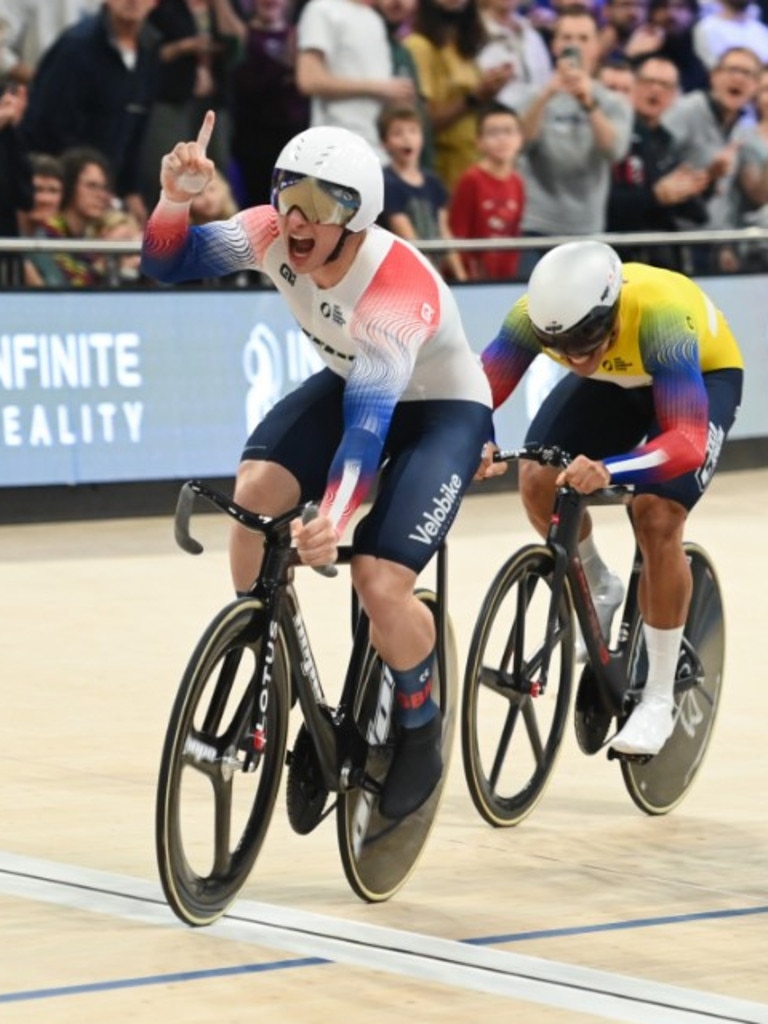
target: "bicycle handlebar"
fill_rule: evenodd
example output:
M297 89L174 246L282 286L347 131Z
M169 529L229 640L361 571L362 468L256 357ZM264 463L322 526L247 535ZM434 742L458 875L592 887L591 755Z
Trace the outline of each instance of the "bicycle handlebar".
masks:
M190 530L190 521L196 495L199 495L249 529L265 533L278 526L280 521L253 513L239 505L221 493L197 480L191 480L183 484L178 497L174 521L174 533L177 544L188 553L197 555L203 552L203 545L192 536ZM286 522L298 514L294 511L286 517Z
M547 446L536 444L529 444L520 448L496 451L493 455L493 462L507 462L518 460L536 461L541 465L547 465L562 468L566 468L572 460L572 456L557 446Z
M302 522L305 524L315 519L318 515L318 508L316 504L308 504L305 508L302 514ZM329 578L335 578L338 574L338 569L332 564L329 564L321 566L313 567L319 574Z
M178 497L174 520L174 533L177 544L186 552L195 555L201 554L204 549L202 544L191 535L190 522L196 495L200 495L222 511L229 515L249 530L266 534L274 534L300 515L305 524L319 515L317 505L311 503L293 508L281 516L273 518L254 513L244 508L218 491L197 480L191 480L182 485ZM338 571L334 564L313 568L322 575L330 578L338 575Z
M202 544L190 535L190 521L195 498L195 492L189 482L183 485L178 496L174 519L174 534L177 545L189 554L200 555L204 550Z
M493 455L493 462L509 462L519 460L535 461L542 465L564 469L573 461L573 457L566 451L555 445L549 446L537 444L527 444L520 448L496 451ZM591 504L618 504L625 503L632 494L634 489L630 486L619 484L610 484L606 487L582 496Z

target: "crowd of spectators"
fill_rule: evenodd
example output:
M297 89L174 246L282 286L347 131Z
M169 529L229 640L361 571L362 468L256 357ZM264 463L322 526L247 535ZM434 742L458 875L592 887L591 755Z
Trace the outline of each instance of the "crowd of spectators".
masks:
M136 240L158 196L160 159L179 139L194 138L206 109L217 111L216 129L209 150L220 174L192 212L195 220L229 215L244 207L269 201L271 165L287 139L310 124L338 124L362 134L378 152L387 173L383 224L408 239L445 240L445 250L429 253L449 281L524 280L540 251L535 248L472 250L451 247L453 239L502 239L572 234L701 231L768 225L768 0L232 0L0 0L0 237ZM135 258L32 250L0 253L0 287L113 285L139 282ZM696 274L768 269L766 245L728 244L686 245L620 245L623 255Z

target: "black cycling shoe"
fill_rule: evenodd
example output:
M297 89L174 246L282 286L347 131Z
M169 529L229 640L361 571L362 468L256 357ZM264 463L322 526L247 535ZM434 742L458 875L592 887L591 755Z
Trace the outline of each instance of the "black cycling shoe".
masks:
M379 803L379 813L387 819L398 820L416 811L430 796L440 780L443 770L441 749L442 729L442 715L438 712L429 722L418 728L400 730L392 762L384 783Z

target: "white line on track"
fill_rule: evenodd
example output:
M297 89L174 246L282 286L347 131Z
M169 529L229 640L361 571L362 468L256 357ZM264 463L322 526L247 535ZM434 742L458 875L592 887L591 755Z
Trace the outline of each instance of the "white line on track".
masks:
M385 972L578 1012L619 1022L645 1024L650 1020L673 1024L714 1024L768 1024L768 1005L756 1003L513 953L268 904L239 900L231 913L204 931L206 935ZM0 852L0 894L154 925L181 928L165 904L159 886L145 880Z

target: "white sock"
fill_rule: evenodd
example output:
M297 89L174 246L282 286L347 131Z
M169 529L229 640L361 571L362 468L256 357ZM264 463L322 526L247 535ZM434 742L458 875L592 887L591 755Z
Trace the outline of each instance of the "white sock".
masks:
M648 658L648 678L643 690L643 698L655 696L669 701L673 699L674 683L684 628L683 626L670 629L659 629L643 623L643 628Z
M602 559L594 541L594 535L592 531L588 536L578 543L578 551L580 560L591 590L595 588L609 571L608 567Z

